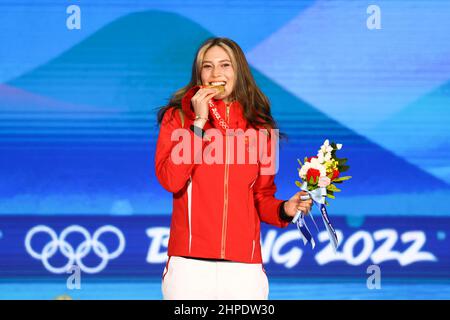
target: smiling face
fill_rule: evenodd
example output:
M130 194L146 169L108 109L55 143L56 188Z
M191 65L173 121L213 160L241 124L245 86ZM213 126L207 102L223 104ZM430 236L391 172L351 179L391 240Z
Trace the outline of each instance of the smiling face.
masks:
M216 99L221 99L227 102L229 101L234 88L235 80L235 72L231 58L225 49L219 46L213 46L205 52L203 59L201 62L200 68L201 80L203 85L224 85L225 90L224 92L220 92L213 97Z

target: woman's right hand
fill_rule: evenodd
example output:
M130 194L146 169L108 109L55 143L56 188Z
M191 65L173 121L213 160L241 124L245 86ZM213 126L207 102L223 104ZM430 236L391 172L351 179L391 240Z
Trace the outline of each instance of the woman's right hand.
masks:
M217 94L218 90L219 89L209 88L200 88L194 96L193 96L191 100L194 111L196 116L207 119L209 114L209 109L208 102Z

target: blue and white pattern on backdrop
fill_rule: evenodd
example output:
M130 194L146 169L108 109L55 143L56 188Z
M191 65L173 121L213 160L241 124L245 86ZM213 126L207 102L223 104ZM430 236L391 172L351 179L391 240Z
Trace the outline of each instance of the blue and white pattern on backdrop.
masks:
M326 138L344 144L340 156L349 158L351 179L337 199L331 201L330 212L342 243L337 255L331 256L321 233L315 252L301 245L295 227L279 230L265 226L262 237L265 260L269 274L294 278L303 275L315 277L361 275L369 264L380 264L386 276L399 277L405 276L450 278L449 243L450 210L446 202L450 197L450 62L450 3L443 1L376 1L380 10L381 28L372 30L367 27L369 1L274 1L260 0L248 2L202 1L143 1L139 2L95 0L77 1L81 19L80 29L71 30L66 23L71 14L66 3L30 1L11 2L1 2L0 86L0 278L22 277L28 275L49 276L70 261L84 255L90 243L93 256L76 262L85 266L84 272L98 276L126 276L130 269L143 276L159 275L163 269L172 198L159 184L154 173L153 161L158 130L155 119L155 109L166 103L171 93L188 82L194 51L205 38L226 35L242 45L258 84L270 98L275 119L289 139L281 143L279 172L276 178L278 198L287 199L296 191L298 158L311 155ZM99 239L115 235L111 249ZM80 236L90 237L84 246Z

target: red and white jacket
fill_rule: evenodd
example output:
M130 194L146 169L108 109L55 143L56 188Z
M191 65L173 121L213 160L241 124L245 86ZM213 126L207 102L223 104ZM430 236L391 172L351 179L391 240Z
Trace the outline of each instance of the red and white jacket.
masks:
M237 160L231 161L232 156L236 157L238 144L229 142L230 137L225 135L223 147L224 162L210 164L204 163L175 163L171 156L172 150L180 141L172 141L171 134L176 129L185 128L189 134L192 146L196 143L200 144L202 153L210 142L193 133L189 128L195 116L191 106L191 99L197 90L194 88L187 92L182 101L182 112L170 108L163 117L158 138L155 159L155 172L160 183L168 191L173 193L173 207L168 250L168 256L182 256L215 259L222 259L247 263L262 263L260 240L260 221L279 227L286 227L289 223L280 219L279 210L284 200L275 199L276 186L274 182L274 175L260 175L261 163L237 163ZM236 101L227 109L223 100L212 100L213 104L231 129L240 128L244 130L249 127L243 114L241 105ZM214 119L205 125L204 130L221 127ZM270 153L270 138L267 144ZM246 145L248 151L251 146ZM196 151L192 147L192 154Z

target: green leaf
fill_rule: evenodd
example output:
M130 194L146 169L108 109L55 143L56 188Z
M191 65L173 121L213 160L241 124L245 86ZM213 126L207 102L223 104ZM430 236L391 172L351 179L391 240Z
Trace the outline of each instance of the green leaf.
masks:
M308 185L312 186L314 183L314 178L311 176L308 182Z
M304 163L308 162L308 158L306 156L304 159Z
M333 179L333 183L342 183L344 181L348 180L352 178L352 176L342 176L344 177L340 177L334 180Z
M328 186L327 185L327 190L329 190L333 192L340 192L341 190L342 189L338 189L335 185L331 184Z
M297 159L297 160L300 165L300 166L304 166L303 165L300 159ZM299 168L299 170L300 170L300 169Z
M325 205L328 206L329 204L327 200L325 200Z
M297 185L300 189L301 188L302 184L300 181L295 181L296 187Z
M338 168L339 172L343 172L347 171L350 167L345 165L341 166L339 164Z
M337 159L338 163L338 165L343 166L348 160L348 158L340 158L342 159Z
M331 194L327 194L327 197L330 198L335 199L335 196Z

